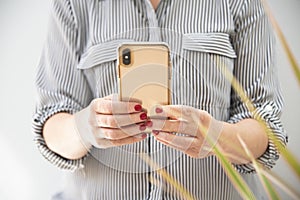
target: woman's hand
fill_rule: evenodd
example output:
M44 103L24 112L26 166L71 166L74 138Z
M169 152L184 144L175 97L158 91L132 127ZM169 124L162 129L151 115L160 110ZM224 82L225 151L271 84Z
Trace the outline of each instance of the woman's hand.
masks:
M192 157L197 158L201 158L205 157L211 153L212 148L216 143L219 136L222 130L223 124L213 118L210 114L205 111L199 110L192 107L177 105L169 105L169 106L156 107L156 116L151 116L152 124L152 131L156 139L166 145L172 147L181 151L187 154ZM181 134L172 134L175 132Z
M102 98L94 99L88 107L79 112L74 115L76 129L83 141L85 146L88 148L92 145L98 148L106 148L134 143L142 140L146 138L147 134L143 133L147 125L147 113L143 109L139 100L134 99L124 102L119 101L117 95L112 95Z

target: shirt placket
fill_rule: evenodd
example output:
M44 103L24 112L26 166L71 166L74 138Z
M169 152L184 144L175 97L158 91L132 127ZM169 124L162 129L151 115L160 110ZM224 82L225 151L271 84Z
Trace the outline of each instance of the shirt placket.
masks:
M161 40L161 30L160 30L158 21L156 13L150 1L151 0L145 0L146 20L148 27L148 34L149 36L148 41L151 42L160 42ZM153 183L149 183L149 194L148 198L149 200L153 199L157 199L161 194L161 189L156 185L151 184ZM155 137L150 137L149 140L149 154L148 154L150 159L154 159L154 163L156 160L155 156L151 153L156 147L156 142L154 138ZM156 172L150 169L149 174L150 177L155 178L153 177L158 178Z
M153 7L150 1L151 0L145 0L146 16L148 17L146 18L149 37L148 40L150 42L161 42L163 41L162 34L162 28L164 27L160 27L161 21L158 20L163 20L156 12ZM156 151L159 147L158 143L153 136L149 140L149 156L151 160L155 163L159 165L162 163L158 162L160 160L160 156L152 152ZM150 183L149 188L150 189L148 199L162 199L162 187L161 183L159 184L154 184ZM154 179L160 181L162 181L162 177L155 171L150 170L149 175ZM161 7L164 2L159 3L159 7ZM160 0L163 1L165 0Z
M150 1L151 0L145 0L146 11L147 13L147 18L149 34L149 42L158 42L162 41L161 36L161 32L158 21L156 13Z

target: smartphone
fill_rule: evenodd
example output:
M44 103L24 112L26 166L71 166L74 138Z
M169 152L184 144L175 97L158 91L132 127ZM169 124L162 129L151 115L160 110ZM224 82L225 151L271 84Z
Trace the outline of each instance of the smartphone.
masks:
M142 101L142 106L147 109L148 115L155 115L155 111L154 109L156 105L169 105L171 98L170 94L171 72L170 55L168 45L164 43L145 43L136 42L132 43L123 43L118 49L118 70L119 92L119 100L124 101L128 100L128 98L135 98Z

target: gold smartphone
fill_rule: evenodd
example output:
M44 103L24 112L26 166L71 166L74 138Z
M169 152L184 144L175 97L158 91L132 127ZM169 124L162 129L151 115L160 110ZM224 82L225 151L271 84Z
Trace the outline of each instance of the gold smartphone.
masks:
M149 42L142 43L138 42L136 43L126 43L121 45L118 49L118 68L119 90L119 98L121 101L128 100L128 98L135 98L141 100L144 108L146 108L150 116L155 114L154 109L156 105L170 105L170 92L171 74L170 55L168 46L164 43L147 43Z

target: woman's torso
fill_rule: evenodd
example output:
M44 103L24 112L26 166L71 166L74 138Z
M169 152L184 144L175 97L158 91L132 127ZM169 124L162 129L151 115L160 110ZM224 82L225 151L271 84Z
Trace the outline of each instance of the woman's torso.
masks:
M179 104L191 106L208 111L216 119L226 121L229 116L231 84L222 73L222 68L232 71L236 55L231 44L231 38L234 33L234 13L243 1L215 0L161 0L156 12L151 6L150 1L126 0L99 0L81 1L73 0L74 14L79 26L79 40L78 47L82 54L78 67L86 76L93 94L93 98L106 96L118 92L117 73L116 67L117 53L116 49L122 42L131 41L142 41L165 42L169 45L171 53L172 73L172 104ZM141 153L143 153L161 167L197 199L236 199L240 197L214 156L203 159L193 159L178 151L161 144L149 135L147 139L139 143L108 149L93 149L85 161L85 167L73 173L67 175L66 189L64 195L71 199L183 199L182 193L176 189L142 159Z

